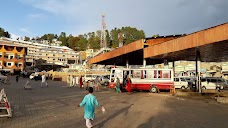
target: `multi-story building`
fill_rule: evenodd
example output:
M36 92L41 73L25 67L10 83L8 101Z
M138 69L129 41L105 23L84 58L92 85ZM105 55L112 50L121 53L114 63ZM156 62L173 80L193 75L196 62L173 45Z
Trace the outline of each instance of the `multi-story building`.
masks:
M0 38L0 69L6 71L10 71L12 73L23 71L25 66L25 62L26 46L14 44L10 41L2 40Z
M31 66L34 65L35 61L39 59L42 59L46 61L46 63L56 64L60 65L77 64L79 63L79 53L77 53L73 50L65 46L58 46L61 44L60 42L55 40L55 41L53 44L53 45L48 44L48 42L42 41L41 42L41 43L28 42L28 41L15 40L7 38L2 38L3 40L10 41L14 44L17 45L25 45L27 48L27 53L25 57L26 59L26 64L27 66Z

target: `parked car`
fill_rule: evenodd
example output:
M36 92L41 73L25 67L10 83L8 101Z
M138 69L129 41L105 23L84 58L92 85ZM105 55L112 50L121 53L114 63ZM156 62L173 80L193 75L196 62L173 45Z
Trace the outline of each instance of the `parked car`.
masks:
M109 85L109 81L110 77L109 79L110 75L104 75L99 77L100 79L100 81L101 85L108 86Z
M36 73L32 73L29 77L29 79L33 80L35 76L38 76L40 74L38 73L34 72Z
M174 85L176 89L187 89L188 87L188 83L184 77L175 77L174 80Z
M227 83L225 79L220 77L204 77L206 78L201 78L201 85L202 89L212 89L221 90L226 89L223 87L227 87Z
M97 76L97 74L84 74L83 78L83 82L86 82L95 80L95 79Z
M225 80L225 85L223 87L224 90L228 90L228 80Z

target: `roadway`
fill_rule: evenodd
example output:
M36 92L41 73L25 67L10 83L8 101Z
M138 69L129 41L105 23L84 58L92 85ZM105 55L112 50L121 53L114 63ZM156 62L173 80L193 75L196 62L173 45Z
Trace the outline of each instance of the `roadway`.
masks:
M224 128L228 128L228 120L227 122L228 112L227 105L218 103L211 99L207 99L201 98L197 99L189 98L184 98L172 96L167 92L155 94L148 92L135 92L130 95L126 93L116 93L103 87L101 92L94 92L100 104L104 105L107 111L104 115L98 107L95 112L97 118L94 120L95 126L94 128L217 128L215 127ZM31 81L33 89L31 90L24 90L23 87L27 79L20 78L18 83L15 82L15 77L10 76L11 85L7 85L0 83L0 89L4 87L13 110L13 118L0 118L0 128L80 128L85 127L85 121L83 118L83 108L76 107L87 93L85 89L81 89L77 87L69 88L64 87L67 83L60 81L52 81L48 80L49 88L40 88L40 81Z

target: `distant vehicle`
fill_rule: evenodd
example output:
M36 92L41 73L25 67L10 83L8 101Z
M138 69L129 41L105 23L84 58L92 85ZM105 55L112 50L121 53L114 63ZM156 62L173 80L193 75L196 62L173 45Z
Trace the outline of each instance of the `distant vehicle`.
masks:
M95 80L95 78L99 75L95 74L84 74L83 78L83 82L86 82Z
M29 79L33 80L35 76L38 76L39 74L35 72L36 73L32 73L29 77Z
M228 80L225 80L225 85L223 87L224 90L228 90Z
M189 86L188 78L186 77L174 77L174 85L176 89L187 89ZM189 80L190 82L190 77Z
M108 86L110 77L110 75L101 75L103 76L99 76L100 81L101 85Z
M227 83L225 79L224 78L216 77L204 77L206 78L201 78L201 85L202 89L211 89L222 90L226 88L223 88L227 86Z

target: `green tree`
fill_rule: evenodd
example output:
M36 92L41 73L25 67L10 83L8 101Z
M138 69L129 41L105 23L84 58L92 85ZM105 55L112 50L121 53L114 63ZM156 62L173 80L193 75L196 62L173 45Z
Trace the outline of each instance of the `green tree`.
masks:
M118 35L121 31L120 29L115 28L110 31L110 36L112 44L111 47L114 48L118 47L119 46L119 42Z
M67 41L67 37L65 32L61 32L61 33L58 38L58 40L62 42L62 44L60 45L65 46L69 46L68 42Z
M124 35L123 41L124 45L131 43L137 40L145 38L145 34L143 30L139 30L135 28L129 27L123 27L120 29L115 28L110 31L110 35L112 42L112 47L114 48L119 46L119 43L120 41L118 37L119 33L125 34Z
M47 39L49 42L53 42L52 41L55 37L55 35L53 34L47 34Z
M77 46L78 48L77 44L80 39L79 37L75 37L70 34L68 38L68 43L70 48L74 50L77 50Z
M91 32L93 33L88 33L89 38L88 41L88 48L95 49L99 49L100 47L100 41L98 36L96 36L95 32Z
M76 46L79 51L83 51L86 50L88 41L87 40L83 35L80 35L78 36L79 40L76 45Z
M106 30L106 39L107 47L111 48L112 47L110 35L108 30Z
M31 39L29 37L25 36L24 39L24 41L29 41Z
M43 34L45 35L41 36L39 40L48 40L51 44L52 40L56 37L56 35L52 34Z
M9 31L6 31L2 28L0 26L0 37L5 37L10 38L12 36L7 32Z
M38 39L40 40L47 40L47 34L45 34Z

